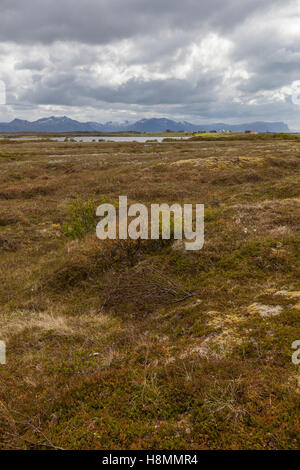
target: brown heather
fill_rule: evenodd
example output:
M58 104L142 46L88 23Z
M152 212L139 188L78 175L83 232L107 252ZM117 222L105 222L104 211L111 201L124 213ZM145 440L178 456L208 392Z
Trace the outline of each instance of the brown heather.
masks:
M291 362L291 343L300 338L299 236L300 194L300 141L296 138L251 138L203 139L197 141L154 143L96 143L16 142L7 140L0 143L0 300L0 339L7 342L7 364L0 366L0 449L299 449L300 413L300 369ZM104 200L117 201L119 195L127 195L130 203L205 203L205 246L200 252L186 252L170 243L121 241L100 242L95 235L96 220L91 220L93 208Z

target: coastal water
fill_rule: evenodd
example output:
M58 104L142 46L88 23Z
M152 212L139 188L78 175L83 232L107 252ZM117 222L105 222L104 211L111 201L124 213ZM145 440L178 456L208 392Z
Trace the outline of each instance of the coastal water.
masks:
M149 142L161 142L168 136L160 136L156 137L146 136L73 136L69 137L68 135L68 141L83 142L97 142L101 141L114 142L138 142L142 143ZM22 140L31 141L40 140L61 142L65 142L66 136L58 137L51 137L27 136L19 136L10 138L10 140L14 140L17 141ZM188 136L184 137L180 136L171 136L172 139L181 140L187 140Z

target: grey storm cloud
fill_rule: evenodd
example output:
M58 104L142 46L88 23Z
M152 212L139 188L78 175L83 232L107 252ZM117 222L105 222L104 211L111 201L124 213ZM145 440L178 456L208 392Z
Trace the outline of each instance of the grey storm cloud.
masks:
M79 79L76 74L68 73L62 73L55 76L49 77L45 81L41 77L37 77L37 82L34 88L25 92L22 99L36 104L73 105L79 105L84 102L89 103L94 100L102 102L148 105L152 105L167 104L171 105L178 104L190 104L196 102L208 103L213 101L215 97L213 84L221 80L214 77L203 77L193 84L187 80L183 80L171 78L170 79L145 81L141 79L131 79L115 89L107 86L87 86L84 79Z
M262 14L267 9L273 7L281 1L273 0L223 0L212 0L208 1L190 0L91 0L60 0L59 2L51 0L1 0L0 11L1 19L0 40L7 41L38 42L47 43L59 40L64 41L77 41L86 43L103 44L111 41L129 38L139 35L150 34L158 31L174 29L185 30L202 28L206 30L213 28L220 31L229 31L236 26L241 24L254 13L258 11Z
M101 110L111 114L110 118L126 117L126 110L142 117L143 113L201 119L232 119L245 120L251 116L274 120L287 119L295 122L299 120L299 109L291 103L291 84L300 79L300 1L270 0L184 0L59 0L0 0L0 79L6 81L9 101L15 114L24 110L55 107L70 115L76 107L76 116L86 109L98 110L101 121Z

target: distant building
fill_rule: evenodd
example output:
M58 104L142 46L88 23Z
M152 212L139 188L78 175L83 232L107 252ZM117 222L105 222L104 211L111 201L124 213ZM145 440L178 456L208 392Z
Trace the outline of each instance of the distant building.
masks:
M173 131L169 129L166 129L165 132L168 133L172 133Z
M210 133L217 133L217 130L210 130Z
M258 134L258 131L256 130L247 130L246 129L245 134L252 134L253 135Z

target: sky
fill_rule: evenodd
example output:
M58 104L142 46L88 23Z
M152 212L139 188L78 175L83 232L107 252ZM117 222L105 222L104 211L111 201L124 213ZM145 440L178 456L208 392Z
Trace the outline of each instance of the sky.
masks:
M58 0L0 0L0 82L6 86L6 105L0 103L0 121L8 121L16 118L32 120L53 115L65 115L81 121L135 121L142 118L162 117L199 123L212 122L239 123L257 121L284 121L293 129L300 130L300 32L300 0Z

